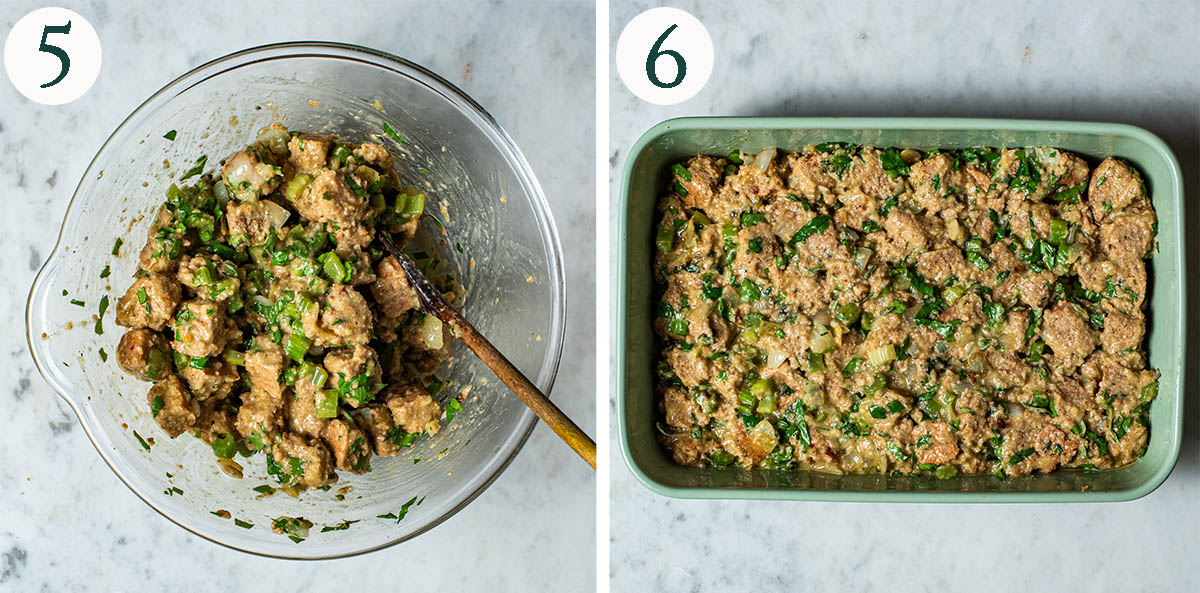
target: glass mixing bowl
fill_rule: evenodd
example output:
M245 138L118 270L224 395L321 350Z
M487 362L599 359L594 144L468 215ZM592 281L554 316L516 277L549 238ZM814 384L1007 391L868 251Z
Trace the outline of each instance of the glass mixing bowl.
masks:
M402 182L424 189L428 209L446 225L444 234L429 220L415 243L438 253L468 290L463 313L546 393L552 386L560 359L564 322L564 272L557 233L542 190L517 146L487 112L459 89L420 66L372 49L329 43L288 43L253 48L208 63L173 81L143 103L113 133L88 167L69 205L57 245L32 286L26 313L29 346L39 371L74 410L100 454L122 481L155 510L189 531L232 548L263 555L309 559L338 557L374 550L415 537L442 522L475 498L504 470L530 434L536 417L460 344L455 343L450 361L438 373L455 393L471 385L463 412L435 436L422 438L396 458L373 458L373 471L358 477L344 472L331 490L304 492L298 499L281 492L259 499L254 487L268 483L263 455L237 459L244 467L244 479L223 474L210 447L186 434L172 441L150 418L145 394L149 386L118 370L115 349L123 329L114 324L114 305L103 317L104 334L96 334L94 316L103 295L113 304L130 282L151 221L167 187L204 154L213 168L218 160L252 142L259 128L278 121L291 129L333 133L354 142L382 134L386 122L405 142L390 143ZM270 529L273 518L301 516L314 524L306 541L296 543ZM398 511L416 496L401 521L376 517ZM116 240L124 239L119 256L111 254ZM212 514L223 510L244 524ZM71 298L85 301L85 309L71 304ZM104 267L111 266L111 276L99 278ZM349 521L349 528L324 531ZM134 431L151 445L146 451ZM354 487L337 500L343 486ZM176 129L174 142L163 136Z

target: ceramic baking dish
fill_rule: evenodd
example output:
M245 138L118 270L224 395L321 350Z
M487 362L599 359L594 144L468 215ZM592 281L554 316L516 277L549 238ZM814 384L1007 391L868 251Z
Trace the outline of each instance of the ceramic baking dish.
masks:
M981 119L901 118L767 118L705 117L667 120L646 131L631 147L621 177L617 243L616 352L617 425L623 457L638 480L660 495L683 498L898 502L1066 502L1131 500L1149 494L1167 478L1176 462L1182 441L1186 284L1182 177L1174 154L1158 137L1138 127L1107 123ZM827 140L885 147L940 148L1051 146L1078 153L1094 163L1110 155L1127 159L1142 172L1159 218L1159 251L1151 261L1148 342L1150 364L1161 371L1159 395L1152 406L1150 439L1145 457L1125 468L1101 472L1064 471L1005 479L994 476L962 476L942 481L930 476L832 475L819 472L698 468L677 466L657 443L655 423L659 415L653 380L658 351L652 327L655 289L651 271L655 231L655 204L669 175L670 165L697 154L727 154L734 148L750 154L771 147L792 151Z

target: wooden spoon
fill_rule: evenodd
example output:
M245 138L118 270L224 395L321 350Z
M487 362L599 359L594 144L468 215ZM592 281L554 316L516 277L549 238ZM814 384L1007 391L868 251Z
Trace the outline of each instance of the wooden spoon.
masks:
M433 286L409 257L397 249L385 233L379 233L380 240L399 264L418 295L422 311L435 316L450 328L453 334L466 345L481 360L544 422L595 470L596 464L596 446L593 440L560 410L499 351L444 299L440 291Z

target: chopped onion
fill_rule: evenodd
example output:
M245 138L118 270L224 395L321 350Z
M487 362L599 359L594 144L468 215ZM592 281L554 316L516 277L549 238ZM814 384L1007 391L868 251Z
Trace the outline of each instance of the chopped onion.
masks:
M772 147L762 150L755 158L755 166L761 171L765 173L773 160L775 159L777 152L776 148Z
M228 203L231 197L229 193L229 189L222 179L214 184L213 191L218 200L223 204Z
M779 441L778 435L773 425L767 421L761 421L749 431L749 437L759 451L764 453L768 453L775 449Z
M824 325L814 325L810 340L812 351L819 354L823 354L833 349L835 342L835 337L829 327Z
M431 350L440 350L443 346L443 325L440 319L432 315L426 315L423 320L420 330L420 338L426 349Z
M288 144L290 140L290 134L286 129L276 128L266 128L261 132L256 141L274 153L280 155L288 153Z
M273 227L277 230L281 229L290 217L291 213L288 210L269 200L261 200L260 203L266 212L269 219Z
M963 229L956 218L951 218L946 224L947 237L952 241L957 242L961 242L964 238Z
M861 270L865 268L869 262L873 254L873 250L865 247L856 249L854 260L854 265L857 269Z
M831 314L826 310L821 310L814 315L813 320L814 325L828 325L831 320Z
M815 382L810 380L805 386L803 400L805 405L811 408L817 408L824 404L824 393L821 389Z
M788 353L772 349L766 349L767 357L767 367L772 368L777 368L786 362L788 358Z
M1084 248L1076 244L1069 244L1067 252L1066 261L1067 265L1072 264L1081 258L1084 253Z

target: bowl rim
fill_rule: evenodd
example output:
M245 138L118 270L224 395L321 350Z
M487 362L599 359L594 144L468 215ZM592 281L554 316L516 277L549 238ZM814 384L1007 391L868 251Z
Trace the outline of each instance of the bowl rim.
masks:
M440 516L412 532L376 545L343 553L306 556L270 553L232 544L196 530L168 514L128 481L97 442L80 406L47 370L55 365L38 357L32 320L34 300L46 279L46 272L53 267L63 245L66 228L85 181L95 176L94 169L115 138L143 112L216 76L259 62L309 57L355 61L394 75L406 76L462 108L492 133L530 195L535 216L542 230L542 243L547 252L552 300L546 352L534 382L545 393L551 393L559 369L565 335L566 279L559 233L544 191L527 159L508 133L483 106L451 82L419 64L387 52L351 43L309 40L274 43L250 47L215 58L191 69L167 83L134 108L109 135L86 167L67 204L55 243L30 287L25 308L26 344L39 374L71 408L92 445L119 480L144 503L170 522L203 539L237 551L258 556L289 560L326 560L356 556L384 549L412 539L437 527L479 497L509 466L525 445L537 424L537 417L528 409L523 410L521 424L514 433L518 437L512 451L474 490Z
M686 116L663 120L646 130L630 147L621 170L617 211L614 332L616 408L618 440L625 466L644 487L661 496L684 499L813 501L817 502L968 503L1122 502L1142 498L1155 490L1169 477L1177 463L1182 446L1186 361L1187 270L1186 265L1186 235L1182 232L1185 208L1181 170L1174 152L1161 138L1144 128L1122 123L1056 120L945 117L803 117L780 116ZM856 130L861 129L928 129L954 131L987 130L1025 131L1052 131L1098 135L1104 133L1124 136L1144 143L1159 156L1168 167L1170 180L1177 194L1171 214L1178 214L1175 223L1180 229L1180 243L1173 259L1180 277L1175 295L1179 308L1174 333L1179 376L1170 428L1174 437L1167 459L1148 479L1135 487L1123 490L1088 492L964 492L916 491L842 491L807 489L689 487L672 486L658 481L640 466L632 451L626 412L627 405L625 348L627 336L625 305L627 297L628 244L629 240L627 224L633 167L647 146L668 133L683 130L769 130L774 129Z

